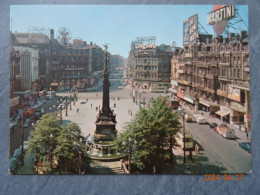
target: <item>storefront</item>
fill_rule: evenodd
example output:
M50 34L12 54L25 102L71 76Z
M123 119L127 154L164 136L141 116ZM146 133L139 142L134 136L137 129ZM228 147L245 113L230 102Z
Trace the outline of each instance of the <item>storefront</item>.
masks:
M222 109L214 113L217 115L217 118L221 119L223 122L230 123L230 110L228 109Z
M244 106L240 103L236 102L231 102L230 105L231 110L232 108L231 117L231 123L235 125L244 125L245 121L246 121L245 116L246 118L246 110Z

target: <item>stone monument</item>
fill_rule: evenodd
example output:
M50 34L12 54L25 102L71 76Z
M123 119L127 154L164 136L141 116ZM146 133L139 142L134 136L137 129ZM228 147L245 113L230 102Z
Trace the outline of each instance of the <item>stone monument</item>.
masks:
M108 58L107 55L107 50L108 46L104 44L105 50L105 61L104 68L103 93L102 108L97 116L96 121L96 128L94 133L94 137L95 141L111 141L115 139L117 135L116 124L116 116L110 108L109 88L109 73L107 65Z

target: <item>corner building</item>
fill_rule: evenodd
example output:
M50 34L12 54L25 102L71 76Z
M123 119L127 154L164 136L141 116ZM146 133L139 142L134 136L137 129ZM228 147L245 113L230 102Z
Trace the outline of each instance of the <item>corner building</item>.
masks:
M132 85L137 88L148 89L152 92L164 92L169 89L170 79L170 73L172 53L169 45L161 44L159 47L154 44L136 44L132 43L131 50L129 56L130 75L133 77Z
M230 33L227 38L223 38L223 36L218 36L213 38L207 37L206 39L198 38L195 44L189 45L185 45L183 49L179 49L174 53L172 61L171 82L172 86L171 91L176 94L181 103L187 104L196 111L199 110L210 111L212 115L218 117L225 122L236 125L244 125L250 132L250 103L249 94L250 90L249 85L249 54L248 35L244 30L239 34Z

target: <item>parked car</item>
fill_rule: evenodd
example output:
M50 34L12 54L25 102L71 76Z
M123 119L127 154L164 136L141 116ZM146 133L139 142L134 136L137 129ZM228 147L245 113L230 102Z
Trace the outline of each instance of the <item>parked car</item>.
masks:
M186 121L189 122L193 122L193 118L190 114L186 114L185 117Z
M218 124L214 123L209 123L210 128L212 128L212 129L218 126Z
M239 146L243 149L250 153L251 153L251 143L249 142L241 142L243 143L239 143Z
M24 127L28 127L30 122L30 120L31 119L27 118L24 123Z
M10 158L9 161L9 165L10 173L15 174L18 166L18 160L15 158Z
M11 128L16 125L17 125L17 122L13 120L9 122L9 128Z
M14 154L13 152L13 157L17 159L20 158L21 154L21 149L15 149Z
M205 117L202 115L196 115L196 122L199 124L206 124L207 122L206 117Z

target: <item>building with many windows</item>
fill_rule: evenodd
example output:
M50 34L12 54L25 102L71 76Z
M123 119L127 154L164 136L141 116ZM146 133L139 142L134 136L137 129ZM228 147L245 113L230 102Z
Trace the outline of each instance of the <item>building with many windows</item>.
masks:
M185 102L195 109L207 110L216 115L226 122L237 125L245 125L250 131L250 111L249 88L249 55L248 36L245 31L241 31L241 33L237 35L232 33L226 38L220 36L212 38L208 38L203 42L199 37L194 45L185 45L183 49L177 50L174 55L172 61L171 81L172 85L171 89L181 101Z
M133 79L133 86L139 88L148 89L152 92L163 92L168 90L170 82L170 73L172 53L169 45L161 44L159 47L154 44L149 44L144 43L140 44L133 42L131 48L129 56L130 75Z

